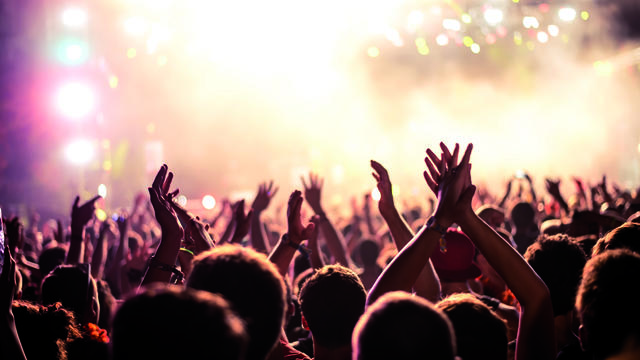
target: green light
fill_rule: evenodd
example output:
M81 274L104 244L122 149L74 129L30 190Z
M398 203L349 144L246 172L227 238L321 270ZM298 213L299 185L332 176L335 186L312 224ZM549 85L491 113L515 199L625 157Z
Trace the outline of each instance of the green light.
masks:
M79 40L72 39L68 39L61 42L57 48L56 53L58 60L67 65L78 65L83 64L87 60L89 56L89 52L87 44Z
M473 39L469 36L465 36L463 39L463 44L467 47L469 47L474 44L474 43Z

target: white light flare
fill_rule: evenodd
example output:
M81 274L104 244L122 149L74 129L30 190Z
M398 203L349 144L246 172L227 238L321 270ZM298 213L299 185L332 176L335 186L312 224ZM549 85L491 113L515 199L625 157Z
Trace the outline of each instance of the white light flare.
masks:
M87 116L93 109L95 104L95 100L93 92L87 85L78 82L74 82L63 85L57 92L56 105L62 115L68 118L76 120Z
M88 163L93 159L95 150L93 143L91 141L84 139L79 139L70 143L66 146L64 150L65 156L70 163L74 165L84 165Z

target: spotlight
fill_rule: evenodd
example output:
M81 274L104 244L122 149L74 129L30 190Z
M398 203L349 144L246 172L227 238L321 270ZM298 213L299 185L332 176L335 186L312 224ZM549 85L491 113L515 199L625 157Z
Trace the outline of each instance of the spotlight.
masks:
M504 17L502 10L493 8L489 8L484 12L484 16L485 20L488 24L493 26L497 25L503 21L503 17Z
M72 7L73 8L68 8L63 11L62 16L62 23L66 26L72 28L78 28L86 25L88 19L88 15L85 10L80 8Z
M575 9L569 7L565 7L558 10L558 16L562 21L569 22L573 21L576 17L577 13Z
M97 191L98 195L100 195L103 199L107 197L107 186L104 184L100 184L98 187Z
M78 119L87 116L93 109L95 102L94 96L92 91L89 87L82 83L74 82L63 85L57 92L56 104L59 111L66 117L74 119Z
M205 195L202 199L202 204L205 209L210 210L214 208L216 204L216 202L215 198L211 195Z
M371 191L371 198L375 201L379 201L381 198L381 194L377 187Z
M68 144L65 149L64 152L67 159L71 164L78 165L82 165L86 164L92 160L94 156L94 147L91 141L84 139L78 139Z

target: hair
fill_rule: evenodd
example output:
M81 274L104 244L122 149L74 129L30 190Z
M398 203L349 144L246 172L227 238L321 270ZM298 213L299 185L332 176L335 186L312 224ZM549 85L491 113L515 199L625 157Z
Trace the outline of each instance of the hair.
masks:
M363 284L355 272L341 265L327 265L315 272L302 287L299 297L302 315L306 321L315 343L328 348L335 348L351 344L350 343L353 330L360 317L364 312L367 294Z
M278 341L284 321L285 307L285 286L282 278L275 267L265 256L251 249L233 245L225 245L205 252L199 255L194 259L193 268L187 282L187 287L222 295L230 304L233 310L245 321L247 333L249 337L249 344L246 356L247 360L264 359Z
M553 308L554 316L564 315L574 309L575 299L582 275L583 269L586 263L586 255L574 239L562 234L550 236L542 235L537 241L530 246L524 254L524 258L545 283L549 290Z
M637 303L640 296L640 255L633 253L628 250L609 250L602 254L594 257L586 263L577 297L576 304L582 326L580 333L581 341L584 349L592 354L595 359L603 359L621 352L626 345L632 340L636 347L640 346L640 308Z
M367 239L362 241L358 247L358 251L363 265L368 266L375 266L380 253L380 249L378 245L375 241Z
M354 354L353 359L361 360L380 359L416 359L451 360L455 358L456 352L456 338L451 323L445 314L436 308L428 301L422 298L413 296L404 292L392 292L384 295L368 308L357 324L352 339Z
M22 301L14 301L12 307L13 313L15 317L16 329L20 336L20 342L27 358L31 360L48 360L52 359L67 360L67 346L70 341L80 337L80 333L74 317L73 313L63 308L60 303L44 306Z
M535 210L531 204L527 202L519 202L512 208L511 213L511 219L514 224L516 228L521 230L529 226L534 223L535 215Z
M603 237L597 241L592 251L592 256L598 255L608 250L619 249L627 249L637 254L640 254L640 224L631 222L627 222L609 232Z
M87 320L91 310L93 295L96 295L97 302L97 294L94 294L94 287L91 275L87 273L75 265L59 265L43 279L41 291L43 305L49 305L57 302L61 303L63 307L73 312L78 320L81 324Z
M38 263L40 271L42 278L46 277L49 273L59 265L64 264L66 256L66 250L61 247L54 247L43 250L38 259Z
M204 359L237 360L242 359L246 343L246 334L242 322L232 311L228 303L221 297L207 292L190 289L164 288L152 288L125 301L115 315L113 327L112 342L113 358L118 360L137 359Z
M458 293L449 296L436 304L436 308L442 310L450 320L454 329L457 345L458 355L465 360L486 359L506 359L508 347L507 327L504 320L495 313L486 305L471 294Z

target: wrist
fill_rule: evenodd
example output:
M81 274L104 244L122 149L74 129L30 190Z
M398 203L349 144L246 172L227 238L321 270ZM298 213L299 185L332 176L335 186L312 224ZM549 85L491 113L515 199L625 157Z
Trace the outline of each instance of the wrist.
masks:
M475 218L478 216L471 210L467 210L469 211L465 211L458 216L456 220L457 224L464 228L467 225Z

